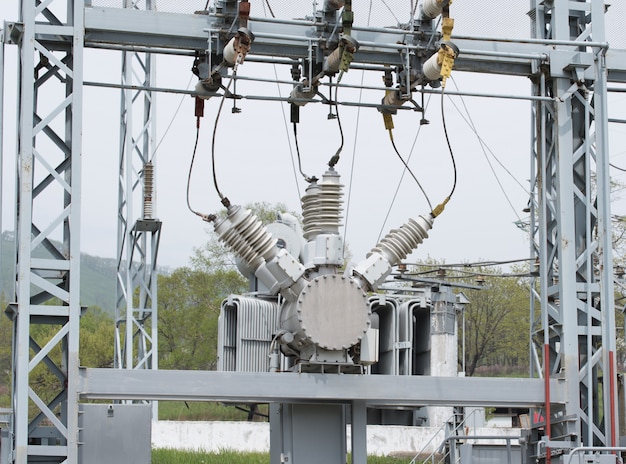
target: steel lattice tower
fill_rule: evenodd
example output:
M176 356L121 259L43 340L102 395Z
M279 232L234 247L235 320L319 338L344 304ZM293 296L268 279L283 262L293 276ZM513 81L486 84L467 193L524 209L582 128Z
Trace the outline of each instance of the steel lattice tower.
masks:
M148 89L154 85L156 73L156 58L155 54L132 51L122 51L120 134L120 147L118 193L118 244L115 347L115 367L122 369L158 369L157 317L157 258L161 226L161 222L154 217L155 195L155 184L154 173L156 162L154 155L156 131L156 93ZM143 2L125 1L124 8L129 9L150 11L155 9L154 1Z
M57 0L42 2L25 0L20 3L20 20L23 27L10 30L11 38L20 45L19 123L17 177L18 190L15 303L11 305L14 322L13 377L14 439L13 462L24 463L39 460L46 462L77 462L78 433L78 392L80 296L80 284L81 134L83 94L84 8L81 1ZM30 381L37 369L48 369L58 380L52 391L32 388ZM41 324L52 326L54 334L43 347L34 336ZM51 355L52 350L61 348L61 363L55 362ZM58 39L49 43L44 39L53 35ZM40 97L45 92L45 105ZM29 415L29 407L35 412Z

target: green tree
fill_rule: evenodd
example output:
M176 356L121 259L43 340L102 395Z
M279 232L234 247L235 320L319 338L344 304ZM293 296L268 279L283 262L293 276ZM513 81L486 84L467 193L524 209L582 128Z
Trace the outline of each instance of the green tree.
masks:
M80 324L80 344L79 348L80 364L86 367L112 367L114 335L114 327L112 318L105 312L98 307L94 306L87 309L81 317ZM64 387L64 378L57 376L50 368L47 362L40 362L32 371L30 375L30 386L41 399L48 404ZM31 326L30 335L33 343L42 348L61 330L62 326L57 324L36 324ZM62 362L61 345L57 344L48 354L49 360L62 370ZM51 304L57 301L51 300ZM35 353L31 349L31 355Z
M504 273L499 267L477 266L466 264L450 266L436 260L430 259L415 266L408 275L412 275L427 279L446 280L453 286L458 283L459 288L469 300L458 322L459 346L459 364L461 369L465 364L465 373L469 376L475 375L478 369L489 367L499 371L506 369L516 374L522 374L528 371L529 335L529 304L530 292L527 280L527 269L512 269L512 273ZM480 289L463 288L463 284L475 286L480 282ZM465 363L462 362L465 353Z
M216 364L217 326L221 303L229 294L242 293L248 288L248 282L235 270L218 269L208 272L202 269L184 267L176 269L170 276L159 276L159 366L164 369L214 369Z
M468 290L466 293L470 301L465 310L465 333L460 335L465 338L466 375L471 376L475 374L477 369L482 366L491 366L506 367L520 374L528 369L529 323L529 289L523 280L517 277L498 277L503 274L498 268L482 275L485 283L481 290Z
M91 306L84 314L81 318L80 325L81 329L80 336L80 361L82 366L94 368L106 368L113 367L114 337L114 322L112 317L98 306Z

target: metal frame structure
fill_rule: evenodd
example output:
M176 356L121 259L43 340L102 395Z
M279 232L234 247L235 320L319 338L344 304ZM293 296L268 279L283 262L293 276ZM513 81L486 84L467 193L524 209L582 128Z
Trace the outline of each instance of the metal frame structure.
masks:
M13 358L13 463L40 460L47 462L77 462L78 394L80 295L80 247L82 114L84 30L84 9L82 3L66 0L41 2L26 0L20 2L20 24L7 30L8 39L20 45L19 125L18 138L16 248L17 277L14 302L10 306L9 311L14 321ZM31 386L38 369L47 369L55 375L57 384L44 389ZM37 328L43 324L49 325L54 333L43 347L37 339ZM56 363L51 353L55 349L60 349L62 359ZM45 103L39 97L44 91L47 97ZM60 246L52 241L60 239Z
M156 287L155 272L158 229L144 229L144 220L129 228L134 219L132 206L138 187L143 185L142 168L130 160L136 153L144 164L153 157L151 126L153 97L146 92L142 132L132 133L132 90L151 91L154 82L146 80L133 87L127 78L120 86L128 92L122 108L126 133L120 156L120 269L118 287L125 301L119 305L118 330L126 320L124 344L118 332L117 370L78 369L79 318L82 73L84 47L94 46L124 51L158 53L166 49L171 53L207 49L208 30L228 33L238 3L233 0L220 2L223 15L183 15L133 9L86 8L81 0L21 0L20 19L5 30L5 41L20 46L20 103L18 148L17 273L15 301L8 309L14 320L13 407L14 417L12 462L77 462L79 398L138 399L193 399L292 402L311 401L351 403L359 416L369 404L516 405L544 407L548 433L543 458L550 461L550 449L615 444L617 437L615 394L615 349L609 211L607 132L607 81L626 83L626 52L609 50L604 41L603 0L530 0L536 38L522 41L461 37L453 39L462 52L454 65L459 70L533 76L535 104L533 216L534 247L540 270L535 304L540 303L539 348L534 350L542 379L499 379L488 384L479 379L397 378L319 374L293 375L162 371L132 368L156 366L156 330L145 331L146 320L156 323ZM287 21L250 18L250 26L257 37L251 55L262 57L288 56L289 64L308 57L316 50L317 36L328 33L316 21ZM403 64L403 55L414 52L424 45L400 44L409 35L405 29L352 28L361 46L353 62L371 67ZM51 400L45 399L29 385L36 367L47 366L59 378L59 391ZM35 340L38 324L51 324L56 332L44 347ZM361 429L357 437L357 462L365 461L365 439ZM58 366L49 355L54 347L60 346L63 360ZM590 179L595 169L598 194L594 200ZM129 343L140 338L138 358L133 355ZM43 87L54 87L44 102L39 96ZM139 308L133 308L132 295L140 288ZM150 65L144 61L141 77L151 75ZM29 421L29 405L38 410L34 421ZM141 256L139 267L131 267L135 252ZM44 248L45 259L33 253ZM61 237L61 248L50 240ZM213 34L216 49L221 35ZM601 387L603 403L596 401Z
M573 444L617 446L618 413L616 404L615 321L612 281L612 245L610 229L610 199L607 124L607 77L605 35L603 17L605 13L603 2L555 2L550 9L544 2L537 1L534 10L534 31L539 39L559 41L565 44L560 55L551 57L549 70L535 69L533 84L535 96L555 98L552 102L540 101L535 105L534 187L533 216L537 215L536 240L533 251L539 263L539 287L535 294L542 310L533 338L533 359L542 361L537 372L545 378L561 376L566 380L570 401L562 408L550 409L550 389L546 384L546 405L543 417L546 423L546 454L549 460L551 444L559 448L567 448ZM596 192L593 188L592 177L595 167Z
M150 53L142 53L135 51L122 51L122 74L120 146L118 196L118 245L115 343L114 367L121 369L158 369L157 292L157 257L162 223L154 218L155 195L154 186L156 120L156 93L150 90L155 80L156 56ZM124 9L142 10L136 1L124 1ZM154 2L147 0L144 5L147 12L155 9Z

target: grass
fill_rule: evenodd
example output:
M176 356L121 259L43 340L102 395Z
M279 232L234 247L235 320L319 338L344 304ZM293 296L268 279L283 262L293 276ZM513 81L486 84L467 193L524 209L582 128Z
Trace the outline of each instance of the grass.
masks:
M221 403L195 402L175 401L167 401L163 402L159 402L159 420L188 421L248 421L248 413L239 409L234 405L228 405ZM259 405L259 412L266 415L268 411L267 405ZM257 415L254 420L265 421L265 418ZM249 410L249 404L243 407Z
M225 451L218 453L212 453L185 451L180 451L168 449L154 449L152 452L152 464L270 464L270 458L268 453L245 453L229 451ZM401 458L381 456L370 456L368 459L368 464L409 464L412 458ZM351 462L350 455L347 463Z
M186 451L181 451L169 449L154 449L152 452L152 464L248 464L270 464L269 454L265 453L242 453L229 451L225 451L220 453L210 453Z

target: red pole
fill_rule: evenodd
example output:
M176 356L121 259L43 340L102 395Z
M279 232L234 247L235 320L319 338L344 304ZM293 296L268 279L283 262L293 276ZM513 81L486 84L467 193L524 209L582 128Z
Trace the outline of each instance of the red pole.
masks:
M615 448L616 444L616 428L615 401L616 397L615 386L614 358L614 352L609 350L609 375L610 381L609 385L610 401L610 425L611 429L610 446Z
M550 439L550 426L551 428L550 421L550 348L548 344L544 344L544 374L545 396L545 405L544 414L545 428L544 432L548 440ZM546 445L546 464L551 464L551 453L550 448Z

